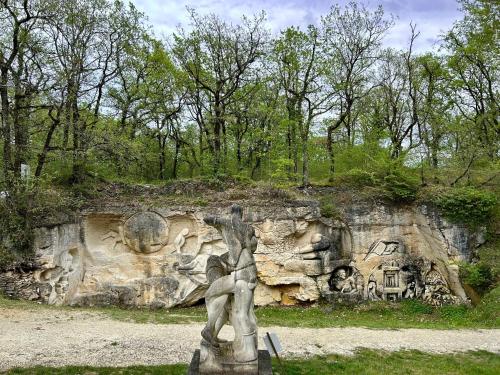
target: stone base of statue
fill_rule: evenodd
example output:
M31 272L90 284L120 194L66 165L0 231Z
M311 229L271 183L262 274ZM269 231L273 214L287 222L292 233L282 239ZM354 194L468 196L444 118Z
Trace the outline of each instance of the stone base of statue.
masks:
M263 350L259 350L258 354L258 358L254 361L242 363L234 361L231 342L221 343L219 348L214 348L203 341L201 342L200 349L195 351L188 370L188 375L227 375L231 374L242 375L272 375L271 357L267 351Z

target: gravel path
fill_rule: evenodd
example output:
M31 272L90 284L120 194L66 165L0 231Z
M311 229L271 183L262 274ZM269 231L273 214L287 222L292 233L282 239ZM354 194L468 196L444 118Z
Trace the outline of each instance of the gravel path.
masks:
M0 371L13 367L81 365L100 366L124 366L136 364L152 365L184 362L188 363L194 350L199 347L201 324L182 325L166 325L130 323L112 320L98 314L79 312L41 310L35 311L24 311L0 308ZM414 349L427 352L442 353L476 350L484 350L500 354L500 329L486 330L425 330L421 329L377 330L361 328L333 328L321 329L266 327L261 329L260 336L266 331L276 332L285 350L284 356L305 356L330 353L351 354L357 348L361 347L394 351L405 349ZM222 337L231 338L231 327L225 327L222 333Z

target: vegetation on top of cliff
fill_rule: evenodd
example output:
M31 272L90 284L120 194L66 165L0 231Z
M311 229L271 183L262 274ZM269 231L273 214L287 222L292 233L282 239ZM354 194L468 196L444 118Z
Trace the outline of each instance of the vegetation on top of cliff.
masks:
M444 190L439 194L432 198L433 202L439 207L445 216L455 223L463 223L475 226L487 224L490 222L498 202L498 198L494 193L471 187L460 187Z

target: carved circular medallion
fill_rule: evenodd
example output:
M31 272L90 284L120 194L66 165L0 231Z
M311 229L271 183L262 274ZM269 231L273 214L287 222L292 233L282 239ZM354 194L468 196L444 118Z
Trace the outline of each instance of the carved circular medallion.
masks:
M124 241L127 246L133 250L139 253L149 254L158 251L167 244L168 238L168 226L166 220L161 216L154 212L143 212L132 215L124 224L123 229Z

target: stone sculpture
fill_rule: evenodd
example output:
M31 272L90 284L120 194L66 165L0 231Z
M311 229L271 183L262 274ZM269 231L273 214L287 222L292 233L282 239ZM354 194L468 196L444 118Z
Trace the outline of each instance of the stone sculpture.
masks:
M367 287L367 296L368 300L373 301L380 301L381 299L377 294L377 284L375 278L371 277L370 278Z
M176 252L176 253L180 254L181 252L182 247L185 245L186 239L189 233L189 228L185 228L181 230L181 231L176 237L174 241L174 245Z
M331 285L334 290L343 293L352 294L358 292L356 282L352 274L349 277L345 268L340 268L334 272L334 276L331 281Z
M258 373L257 328L253 302L254 290L257 284L257 270L253 255L257 246L257 241L254 229L242 221L242 207L233 204L230 217L208 216L204 219L205 223L216 228L220 232L228 250L227 254L220 257L212 257L207 263L207 274L211 283L205 295L206 304L208 315L208 321L201 334L203 339L201 343L200 356L200 373L223 373L229 369L237 373ZM232 323L235 334L233 343L224 342L218 338L219 331L229 319Z

